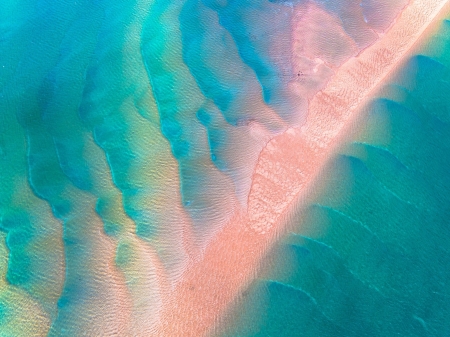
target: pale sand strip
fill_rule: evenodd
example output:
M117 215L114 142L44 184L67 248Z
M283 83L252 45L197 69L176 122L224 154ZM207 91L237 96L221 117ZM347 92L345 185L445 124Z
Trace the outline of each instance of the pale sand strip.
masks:
M238 215L212 241L206 249L202 260L189 267L176 288L164 298L165 304L161 313L161 319L155 329L155 335L172 337L183 336L199 337L213 332L225 311L242 292L253 278L264 255L274 242L285 224L285 218L305 195L320 171L337 148L345 139L350 127L358 116L358 109L376 87L395 67L434 19L450 11L450 3L445 0L414 0L403 12L393 27L373 45L343 65L323 90L312 99L306 124L299 130L291 129L271 141L261 153L253 178L247 215Z

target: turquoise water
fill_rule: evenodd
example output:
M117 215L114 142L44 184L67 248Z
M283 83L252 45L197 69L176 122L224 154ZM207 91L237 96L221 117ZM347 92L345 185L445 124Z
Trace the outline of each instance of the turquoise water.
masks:
M365 109L366 118L359 133L330 164L324 176L327 181L325 191L300 213L289 233L274 249L265 261L262 274L252 285L228 316L224 336L444 336L450 335L450 292L450 192L450 100L450 30L449 21L444 21L435 36L426 43L419 54L408 59Z
M306 6L306 1L221 1L217 0L94 1L4 0L0 5L0 336L46 336L123 335L118 325L129 308L131 320L141 319L143 308L157 307L153 274L154 265L137 253L145 247L155 254L167 272L169 282L185 268L188 254L183 240L189 231L199 247L238 210L245 207L253 166L267 139L305 118L306 98L294 95L288 87L298 78L292 63L292 24L295 6ZM431 154L439 154L439 165L445 164L446 144L425 143L434 151L429 153L425 146L419 154L428 157L426 166L420 157L401 157L409 152L400 147L391 150L402 165L378 149L355 144L347 155L361 156L375 165L386 155L405 177L392 179L389 171L379 173L399 189L396 193L416 205L423 205L437 220L442 208L419 194L434 184L436 188L428 194L444 203L447 184L435 185L436 174L445 175L444 171L428 169ZM376 33L392 21L405 1L397 0L387 16L380 20L371 0L355 7L352 1L320 1L315 4L339 17L345 31L361 49L374 41ZM432 128L445 135L446 107L438 98L427 97L426 107L431 111L441 111L438 122L421 115L415 119L403 116L397 123L406 127L391 133L404 141L413 127L424 140ZM415 106L417 88L408 87L416 78L405 78L400 89L392 88L386 92L387 98L400 101L408 109ZM434 71L433 79L443 78L438 65L418 57L410 65L413 73ZM388 114L391 103L381 101L374 105L387 120L396 119ZM341 159L342 170L360 170L351 160ZM404 237L403 249L413 249L414 245ZM183 228L183 219L189 219L193 228ZM95 324L110 323L100 333ZM415 181L417 193L411 193L410 181ZM437 86L445 95L446 81ZM254 130L255 125L266 133L261 136ZM431 86L424 77L418 85ZM139 293L147 295L144 307ZM394 217L388 228L397 228ZM380 236L378 245L382 246L386 240ZM310 248L299 251L308 256ZM421 126L426 119L428 129ZM385 236L393 236L386 228Z

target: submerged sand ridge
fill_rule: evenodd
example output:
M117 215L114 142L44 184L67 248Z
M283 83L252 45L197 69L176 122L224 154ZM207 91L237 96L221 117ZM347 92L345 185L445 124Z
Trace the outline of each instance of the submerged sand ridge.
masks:
M284 220L298 202L302 200L315 181L320 171L332 156L338 146L343 143L359 115L361 105L370 98L370 94L399 63L433 21L450 11L450 4L445 0L415 0L408 5L388 32L358 56L344 63L330 80L325 89L316 94L310 102L307 122L300 128L290 129L270 141L260 154L253 176L248 203L248 211L244 214L236 214L229 224L213 239L205 250L202 260L189 267L176 287L165 295L160 318L154 329L156 336L200 336L214 333L223 315L236 298L242 293L254 277L262 258L275 241L285 225Z

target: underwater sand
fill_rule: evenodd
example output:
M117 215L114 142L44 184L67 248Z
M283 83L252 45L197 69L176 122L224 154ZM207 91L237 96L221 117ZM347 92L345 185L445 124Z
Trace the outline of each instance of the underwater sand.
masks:
M446 226L449 185L446 178L448 133L446 29L449 6L445 1L407 0L319 1L212 0L107 2L103 1L54 2L7 0L0 11L0 313L0 336L281 336L446 335L447 261Z
M446 1L436 2L434 7L427 1L416 1L404 10L401 17L387 34L357 57L345 63L328 83L326 88L317 94L310 103L307 121L301 128L289 130L269 142L260 154L253 177L248 204L248 214L240 216L219 233L206 250L201 261L193 266L192 275L189 269L175 290L175 298L167 310L168 320L164 322L159 334L177 335L182 331L185 336L199 336L214 327L222 312L246 287L249 281L253 278L261 259L279 237L292 206L304 198L326 163L332 156L337 147L348 139L347 129L355 123L361 102L367 101L370 94L398 64L420 36L428 25L439 13Z

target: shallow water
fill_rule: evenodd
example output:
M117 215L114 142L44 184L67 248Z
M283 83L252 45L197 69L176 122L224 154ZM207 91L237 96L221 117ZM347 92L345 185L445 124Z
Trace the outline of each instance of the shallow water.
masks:
M450 311L449 293L450 233L449 227L450 207L450 177L447 172L450 162L450 129L448 93L450 44L448 21L444 21L436 35L423 45L419 54L406 60L366 108L361 130L330 164L323 174L324 184L323 191L299 215L286 235L267 257L263 265L263 272L244 294L227 317L223 336L445 336L450 333L447 317Z
M253 171L262 148L273 137L305 121L308 102L345 61L376 41L408 1L322 1L226 1L212 0L107 2L100 0L92 1L4 0L0 9L0 336L150 336L163 302L189 266L196 264L210 241L235 215L246 210ZM446 177L448 108L445 101L447 86L446 21L439 35L426 48L432 58L414 57L372 105L365 131L331 166L329 179L336 180L299 221L298 233L282 242L267 261L283 260L250 288L244 307L236 309L231 335L253 335L295 335L299 325L309 335L332 333L360 335L367 329L387 334L397 329L383 326L410 305L410 315L401 319L412 328L442 333L446 330L439 325L445 315L445 272L437 267L446 263L445 224L448 184ZM440 319L427 301L441 301ZM286 311L292 314L292 327L286 325ZM430 289L419 289L426 278ZM308 228L314 229L317 236L303 232ZM320 38L320 44L309 48L309 44ZM390 270L402 270L392 279ZM357 291L357 300L347 293ZM392 307L382 303L388 297ZM325 17L329 25L319 25ZM261 311L259 305L271 307Z

